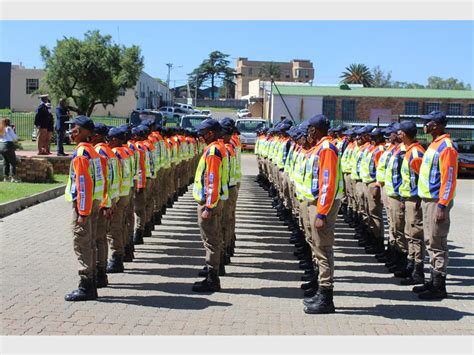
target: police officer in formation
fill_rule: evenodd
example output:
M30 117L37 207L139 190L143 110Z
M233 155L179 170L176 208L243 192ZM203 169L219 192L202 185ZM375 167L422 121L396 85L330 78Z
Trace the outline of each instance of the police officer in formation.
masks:
M72 140L78 145L72 157L65 195L67 201L72 202L73 217L72 221L73 243L78 262L80 279L78 288L65 296L66 301L78 301L93 300L98 297L97 289L108 285L107 274L124 272L124 262L132 262L134 258L134 245L143 244L145 238L150 236L155 225L161 224L161 218L177 199L187 191L187 187L192 181L192 174L196 168L199 156L205 145L194 133L177 128L164 128L154 120L145 120L138 126L123 125L118 127L108 127L100 123L95 123L87 116L77 116L71 122L74 126L71 133Z
M201 236L206 253L204 268L198 273L205 279L195 283L192 289L196 292L216 292L221 289L220 276L225 276L225 266L231 262L230 257L234 255L235 241L235 213L241 174L240 163L241 146L234 120L225 118L219 122L210 118L203 121L196 127L198 135L203 139L206 145L199 160L194 178L193 195L198 204L197 211L198 222Z
M257 182L270 193L278 216L292 232L290 240L296 247L295 255L300 259L299 267L304 270L303 282L305 313L315 314L336 312L333 301L334 245L334 231L337 212L355 231L354 237L367 254L374 254L403 285L418 285L413 288L419 299L442 299L446 297L446 270L448 259L447 237L457 178L457 154L449 135L445 131L447 120L444 112L435 111L423 117L425 133L432 136L433 140L426 151L416 139L417 127L413 121L401 121L382 129L370 125L351 129L340 126L330 129L329 120L323 115L317 115L295 126L287 119L281 121L274 128L260 130L255 149L259 171ZM425 281L424 271L425 249L428 253L431 267L429 280ZM388 223L388 236L384 233L383 208L386 212Z

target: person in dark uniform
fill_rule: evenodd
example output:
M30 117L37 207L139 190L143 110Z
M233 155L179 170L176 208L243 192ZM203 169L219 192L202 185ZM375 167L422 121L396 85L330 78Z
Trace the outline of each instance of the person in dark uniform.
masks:
M50 133L53 129L53 118L51 113L49 99L49 95L45 94L40 96L41 102L36 111L35 119L34 124L38 131L38 135L37 139L38 145L38 155L48 155L49 148L48 147L48 137L50 140Z
M67 99L64 98L60 100L58 105L56 109L56 123L55 128L57 135L56 139L57 145L57 156L66 156L69 154L65 154L63 146L65 134L67 127L66 122L70 118L70 114L68 106Z

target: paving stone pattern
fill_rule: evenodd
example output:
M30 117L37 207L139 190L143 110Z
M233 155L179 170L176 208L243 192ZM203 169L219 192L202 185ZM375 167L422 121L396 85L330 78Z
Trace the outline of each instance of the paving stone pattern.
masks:
M238 202L237 219L237 249L231 265L227 266L227 276L221 278L222 292L211 294L196 294L191 291L193 282L199 280L196 273L203 267L204 253L197 226L196 205L189 193L179 199L143 246L137 246L136 261L126 264L126 273L109 275L110 286L99 290L99 300L90 302L68 303L63 300L64 294L78 286L70 230L71 207L60 197L7 217L0 221L1 335L285 335L390 335L473 334L473 276L472 233L456 234L456 240L451 242L451 258L448 281L449 298L440 302L419 302L407 287L403 287L371 256L366 255L353 238L353 231L341 221L337 221L336 274L335 302L338 313L331 315L305 315L303 310L300 278L302 274L293 255L293 246L288 243L289 232L276 217L266 192L253 182L255 174L255 157L244 154L244 176Z

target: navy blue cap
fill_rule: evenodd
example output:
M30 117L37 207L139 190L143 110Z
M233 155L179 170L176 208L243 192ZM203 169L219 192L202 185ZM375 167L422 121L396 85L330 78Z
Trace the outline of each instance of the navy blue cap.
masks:
M345 130L345 126L343 125L338 125L337 127L333 128L333 132L341 132Z
M318 129L329 129L330 125L330 121L329 120L325 115L321 114L320 114L312 117L307 120L307 127L312 126Z
M219 122L222 130L224 134L232 134L235 130L235 121L232 119L228 117L225 117Z
M434 121L438 123L442 123L446 124L447 122L446 114L444 112L440 111L433 111L427 115L423 115L419 117L422 119L428 121Z
M345 131L344 132L345 135L351 136L355 135L355 133L353 129L349 129Z
M373 137L378 136L382 136L384 133L384 129L380 128L375 128L371 133L370 131L370 135Z
M140 124L149 127L149 128L155 124L155 120L153 119L144 119L146 120L142 120Z
M132 134L135 135L139 136L143 136L147 134L148 134L149 130L147 126L143 125L138 125L140 126L133 127L132 130Z
M112 127L108 132L108 138L112 138L114 137L119 139L124 140L126 135L127 131L119 127Z
M285 120L280 121L280 124L284 124L292 126L293 125L293 121L291 119L287 118L283 119Z
M69 121L67 121L64 123L72 124L76 125L84 129L86 129L92 132L94 131L95 126L93 120L86 116L76 116L75 118Z
M417 129L415 122L411 121L402 121L397 127L398 129L412 136L416 135Z
M219 131L221 130L221 126L217 120L211 118L207 118L195 126L195 128L198 133L204 131L204 130Z
M94 129L94 133L99 135L106 136L107 136L109 129L106 125L100 122L98 122L97 124L96 122Z
M292 124L284 123L280 125L279 126L278 128L280 133L288 131L292 126Z

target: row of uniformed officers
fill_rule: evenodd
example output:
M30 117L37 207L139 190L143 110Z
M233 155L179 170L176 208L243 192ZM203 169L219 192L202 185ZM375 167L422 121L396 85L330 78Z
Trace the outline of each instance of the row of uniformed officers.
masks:
M89 117L79 116L68 122L74 125L71 134L72 139L77 146L72 157L65 195L67 201L72 202L73 212L72 226L74 251L77 257L80 280L78 288L65 296L66 301L79 301L97 299L97 289L108 286L108 273L119 273L124 271L124 262L131 262L134 258L134 246L145 243L143 237L150 237L155 225L161 224L161 218L177 199L187 191L187 186L194 181L194 196L199 204L199 222L204 246L206 250L206 267L199 273L207 278L193 287L195 291L217 290L215 274L225 275L224 264L229 263L235 247L235 212L240 174L240 142L233 120L225 119L213 129L212 141L218 151L211 150L206 144L211 143L206 126L198 131L202 138L197 134L183 129L162 127L153 120L145 120L138 126L123 125L118 127L108 127L100 123L94 123ZM109 247L111 255L108 261Z
M342 214L345 222L355 229L354 237L367 253L372 254L401 280L401 285L417 285L413 289L420 299L441 299L447 296L445 283L448 258L447 238L450 222L449 216L456 187L457 167L457 152L446 130L447 120L443 112L435 111L424 117L424 132L432 136L433 140L426 151L416 139L417 127L412 121L391 124L384 129L371 126L347 129L342 126L331 129L329 120L323 115L314 116L295 127L287 118L268 131L261 130L255 149L258 158L259 174L257 181L268 190L279 217L292 231L291 242L297 246L295 254L300 260L300 268L306 270L301 287L305 291L304 312L313 314L334 312L333 291L334 277L334 230L338 213ZM425 281L423 268L426 250L429 255L431 270L429 280ZM385 209L388 222L388 237L385 236L383 209Z

